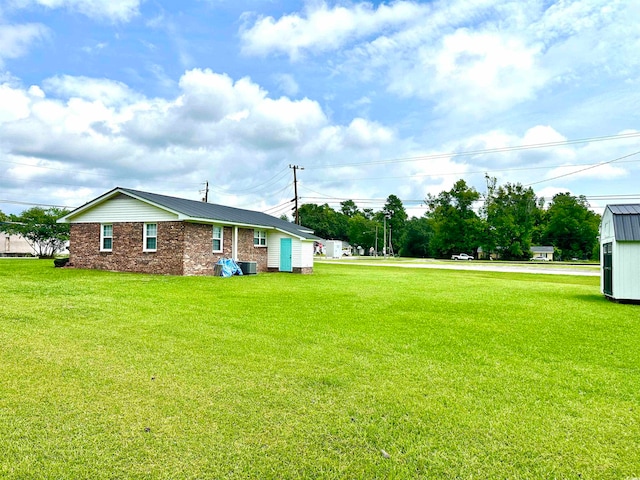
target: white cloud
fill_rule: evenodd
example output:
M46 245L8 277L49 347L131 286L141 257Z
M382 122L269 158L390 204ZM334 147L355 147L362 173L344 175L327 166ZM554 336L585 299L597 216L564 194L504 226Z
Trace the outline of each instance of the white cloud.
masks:
M331 8L324 2L309 4L302 16L297 13L286 15L276 20L272 17L260 17L250 26L246 23L240 34L243 44L242 50L243 54L263 56L273 53L284 53L294 60L298 59L306 52L320 52L339 48L349 41L362 38L390 27L396 27L415 20L417 12L424 11L425 7L420 6L412 2L399 1L389 5L382 4L375 10L370 3L357 3L350 8L338 5Z
M0 124L14 121L28 117L30 112L30 99L28 93L22 90L13 88L6 84L2 84L0 87Z
M139 8L142 0L12 0L13 6L25 8L36 5L52 9L66 9L77 12L93 19L102 20L106 20L114 22L128 22L135 16L139 14Z
M33 43L48 37L49 33L48 28L43 25L35 23L15 25L0 24L0 69L3 65L3 61L7 59L11 59L20 57L26 54Z
M434 49L426 46L418 52L416 62L404 76L398 75L391 79L389 89L404 96L436 97L439 102L439 109L446 111L454 110L459 114L481 115L488 111L504 110L514 104L532 98L537 90L547 82L549 76L537 66L538 49L524 44L520 39L493 32L472 32L466 29L460 29L444 37L441 44ZM417 76L428 77L429 81L418 81Z
M215 201L223 203L233 202L245 207L266 206L276 191L286 200L291 196L289 174L281 176L279 186L253 193L227 196L222 191L234 192L241 186L264 183L265 172L277 172L293 162L311 167L339 161L368 160L399 148L395 132L382 124L362 118L355 118L345 125L332 124L318 103L306 98L295 100L285 97L275 98L247 77L235 81L227 75L196 69L185 73L179 81L181 93L172 99L146 98L131 92L127 87L116 82L80 77L60 76L28 89L4 86L2 92L7 101L0 103L0 115L9 120L0 131L0 159L12 161L13 169L4 169L7 165L0 160L0 178L6 191L41 182L66 185L80 183L96 195L116 185L146 188L167 193L190 197L189 190L197 191L201 182L208 178L218 193ZM61 203L75 205L87 200L86 190L79 190L75 197L64 187L50 192ZM347 185L339 173L345 169L317 168L313 177L330 179L339 190Z
M107 79L98 79L81 76L62 75L49 78L43 81L43 86L45 90L63 98L75 97L84 99L90 101L94 101L98 100L106 105L115 105L130 102L140 96L133 92L123 83Z
M640 47L640 37L635 20L640 12L637 2L611 2L607 0L569 0L548 4L539 1L449 0L425 4L401 1L375 6L364 2L331 6L324 2L309 3L305 9L278 17L247 17L240 32L243 53L250 55L286 54L293 61L313 55L332 54L328 64L333 73L348 75L375 86L381 84L390 92L400 97L417 98L428 102L436 113L454 123L460 118L475 120L493 117L518 105L533 103L556 85L585 85L597 74L637 81L640 58L635 53Z
M299 93L300 89L298 84L293 76L289 74L275 74L274 78L279 87L287 96L294 97Z

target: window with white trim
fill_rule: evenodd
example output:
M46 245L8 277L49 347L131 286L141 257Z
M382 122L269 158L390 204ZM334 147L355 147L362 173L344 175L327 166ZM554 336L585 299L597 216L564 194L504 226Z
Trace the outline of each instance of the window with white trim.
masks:
M267 245L267 235L265 230L254 230L254 246L266 247Z
M100 251L111 252L113 244L113 228L112 224L101 224L100 237Z
M213 226L212 233L212 252L223 252L223 227L219 226Z
M144 223L144 246L143 250L149 252L155 252L157 249L157 223Z

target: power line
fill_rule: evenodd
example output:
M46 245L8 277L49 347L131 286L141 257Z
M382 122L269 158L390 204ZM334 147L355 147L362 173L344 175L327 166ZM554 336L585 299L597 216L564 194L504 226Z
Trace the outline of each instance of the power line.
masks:
M420 174L415 174L396 176L368 177L351 178L341 177L341 181L358 181L381 180L393 179L416 178L431 178L458 175L473 175L477 174L481 175L490 174L521 171L538 170L544 170L556 168L568 168L584 166L599 166L600 163L596 164L558 165L550 165L534 167L523 167L499 169L494 169L490 170L486 169L474 171L460 172L448 172ZM629 160L625 161L621 161L618 163L635 163L640 161L640 160ZM318 183L332 183L336 180L327 180L325 181L321 181Z
M38 206L58 208L69 209L73 209L77 207L67 206L32 202L16 201L14 200L0 199L0 204L11 204L31 206Z
M275 184L281 180L286 176L288 176L288 169L283 169L277 173L269 179L262 183L248 187L243 189L215 187L211 188L224 194L227 193L232 195L236 195L242 192L257 193L266 189Z
M504 153L514 151L526 150L585 143L608 141L640 137L640 132L633 132L631 133L594 137L580 139L530 144L516 146L492 148L457 152L453 152L389 159L350 163L338 164L325 164L320 166L308 167L308 169L322 169L330 167L347 167L365 165L377 165L395 163L400 163L454 157L478 155L493 153Z
M546 179L524 185L526 187L549 181L573 175L595 168L616 162L623 159L640 154L640 151L636 151L636 152L604 162L581 169L576 171Z

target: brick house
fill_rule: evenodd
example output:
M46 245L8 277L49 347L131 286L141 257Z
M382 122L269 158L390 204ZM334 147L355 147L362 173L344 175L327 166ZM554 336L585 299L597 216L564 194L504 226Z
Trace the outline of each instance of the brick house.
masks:
M231 258L239 262L255 262L257 272L278 271L301 273L313 273L313 245L318 239L311 230L264 213L117 187L67 214L58 221L70 224L69 266L79 268L176 275L213 275L215 265L220 258Z

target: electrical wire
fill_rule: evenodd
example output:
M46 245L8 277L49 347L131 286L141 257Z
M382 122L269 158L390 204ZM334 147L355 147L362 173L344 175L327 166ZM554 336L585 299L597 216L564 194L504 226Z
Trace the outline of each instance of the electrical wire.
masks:
M524 185L522 186L527 187L549 181L573 175L592 169L609 164L640 154L640 151L636 151L636 152L604 162L594 165L572 172L541 180Z
M515 151L544 148L567 145L633 138L640 137L640 132L633 132L631 133L594 137L580 139L550 142L523 145L507 147L500 147L467 151L443 153L391 159L360 162L337 164L326 164L319 166L304 167L309 170L316 169L322 169L332 167L348 167L366 165L375 165L410 162L453 157L480 155L491 153L503 153Z

